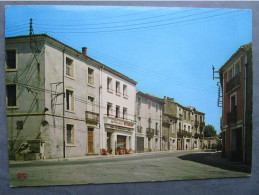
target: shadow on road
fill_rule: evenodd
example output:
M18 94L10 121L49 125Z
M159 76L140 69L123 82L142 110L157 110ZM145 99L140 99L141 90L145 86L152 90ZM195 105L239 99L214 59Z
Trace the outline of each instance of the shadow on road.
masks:
M221 157L221 153L219 152L205 152L203 153L194 153L178 156L179 159L183 160L187 160L192 161L198 163L205 164L207 165L216 167L227 170L234 171L249 173L251 173L251 166L246 164L242 164L241 162L233 162Z

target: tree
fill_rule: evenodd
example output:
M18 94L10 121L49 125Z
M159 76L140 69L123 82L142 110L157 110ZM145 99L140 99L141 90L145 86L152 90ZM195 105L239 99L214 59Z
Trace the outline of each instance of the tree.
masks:
M206 125L205 128L204 133L204 137L212 137L216 136L216 132L217 133L214 126L212 125Z

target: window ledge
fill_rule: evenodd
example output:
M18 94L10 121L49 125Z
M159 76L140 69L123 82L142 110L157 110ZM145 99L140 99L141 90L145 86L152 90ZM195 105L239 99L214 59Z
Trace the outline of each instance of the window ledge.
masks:
M113 94L113 90L111 89L107 89L107 92L111 93L112 94Z
M18 109L20 107L18 106L7 106L7 109Z
M76 147L76 145L74 144L66 143L66 147Z
M120 93L116 93L116 95L120 97L122 95Z
M5 69L6 72L13 72L18 71L17 67L16 69Z
M88 86L95 88L95 86L93 84L87 83Z
M75 111L69 110L64 110L67 112L75 114Z
M71 79L71 80L75 80L74 76L65 75L65 77Z

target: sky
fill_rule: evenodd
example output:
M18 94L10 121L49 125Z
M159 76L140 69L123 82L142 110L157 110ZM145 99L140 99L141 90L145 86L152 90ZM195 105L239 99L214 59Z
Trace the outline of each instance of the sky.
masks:
M205 113L205 123L213 125L220 134L220 126L221 108L217 107L218 91L217 84L218 80L213 80L212 65L218 70L242 45L252 42L252 14L250 10L230 9L221 9L157 7L130 7L108 6L11 6L6 8L5 36L29 35L29 20L32 18L34 34L45 33L80 51L82 47L87 47L89 56L120 72L138 82L136 89L162 98L166 96L172 98L183 106L194 106L197 110Z

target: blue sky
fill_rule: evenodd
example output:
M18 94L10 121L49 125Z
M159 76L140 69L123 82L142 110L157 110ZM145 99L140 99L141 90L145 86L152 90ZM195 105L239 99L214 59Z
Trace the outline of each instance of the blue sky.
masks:
M34 33L45 33L67 44L80 51L85 45L88 49L88 55L133 79L138 82L137 89L162 98L166 96L173 98L183 106L194 106L198 110L206 114L205 124L213 124L219 133L220 125L221 108L217 108L217 81L212 79L212 64L218 70L240 46L252 42L252 22L250 10L224 9L175 8L163 7L147 7L83 6L12 6L6 8L6 36L29 35L29 21L32 17Z

